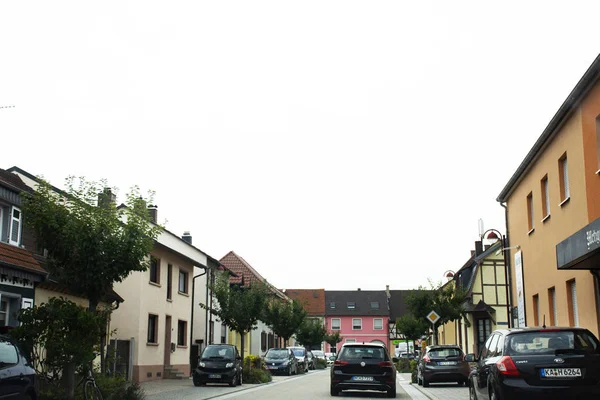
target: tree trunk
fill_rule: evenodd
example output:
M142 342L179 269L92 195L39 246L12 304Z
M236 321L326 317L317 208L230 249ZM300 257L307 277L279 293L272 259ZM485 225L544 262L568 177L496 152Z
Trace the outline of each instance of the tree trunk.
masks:
M74 362L70 362L64 366L63 371L63 383L67 400L74 400L75 396L75 372L76 366Z
M245 332L242 332L240 333L241 337L241 349L242 365L244 365L245 359L244 353L245 347L245 339L244 341Z

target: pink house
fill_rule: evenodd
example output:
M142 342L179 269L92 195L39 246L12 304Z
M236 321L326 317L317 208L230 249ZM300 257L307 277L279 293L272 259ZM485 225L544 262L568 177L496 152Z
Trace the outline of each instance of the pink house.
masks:
M334 353L345 343L375 342L388 346L388 328L389 312L386 291L364 291L359 289L354 291L325 291L325 326L329 332L338 331L342 337L342 341L337 345L337 349L325 343L325 351Z

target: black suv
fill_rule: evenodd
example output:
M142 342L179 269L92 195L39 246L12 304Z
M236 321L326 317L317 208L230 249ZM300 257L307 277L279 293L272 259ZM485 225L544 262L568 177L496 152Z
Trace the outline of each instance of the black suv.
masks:
M471 400L525 399L600 399L600 342L588 329L570 327L560 328L537 328L520 328L494 331L481 350L478 360L473 353L466 356L467 361L477 362L476 369L471 373L469 387Z
M396 398L396 369L392 361L386 348L382 344L368 343L361 344L347 344L343 345L331 369L330 375L331 379L330 392L332 396L336 396L343 390L374 390L387 392L387 397Z
M38 397L35 388L35 371L29 363L27 359L17 346L6 336L0 335L0 398L15 399L34 399Z
M209 345L205 348L199 361L198 365L193 374L193 382L195 386L205 385L207 383L227 383L231 386L242 385L242 362L236 346L225 344Z

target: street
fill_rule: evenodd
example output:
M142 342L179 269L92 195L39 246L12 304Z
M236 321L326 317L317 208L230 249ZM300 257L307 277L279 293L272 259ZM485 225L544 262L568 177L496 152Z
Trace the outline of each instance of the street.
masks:
M329 391L329 369L324 370L310 371L309 374L289 377L285 376L275 376L270 384L262 385L245 384L240 387L231 388L225 385L218 385L203 387L194 387L190 379L181 381L167 382L162 381L151 382L143 384L148 400L186 400L211 399L215 398L222 399L234 399L239 400L260 398L264 400L279 400L283 398L287 400L296 400L331 399ZM386 399L386 394L382 392L344 392L338 397L343 398L372 399ZM402 381L399 373L396 399L413 400L427 399L419 391L414 398L408 395L404 388L408 381ZM161 391L157 389L159 385L165 390Z

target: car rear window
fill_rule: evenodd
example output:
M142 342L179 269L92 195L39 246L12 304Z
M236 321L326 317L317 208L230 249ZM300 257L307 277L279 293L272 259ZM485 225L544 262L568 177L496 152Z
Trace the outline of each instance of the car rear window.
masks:
M305 354L305 350L303 349L293 348L292 351L293 352L295 356L303 357Z
M443 358L457 356L462 356L463 354L462 350L459 348L433 348L435 349L430 349L428 353L430 357L435 358Z
M366 359L385 360L385 352L383 348L362 346L352 346L350 347L344 347L341 352L338 358L339 360L346 361L362 359Z
M598 343L596 339L588 333L584 331L539 331L535 332L527 332L509 335L505 353L509 355L554 354L556 350L575 350L579 352L598 352Z

